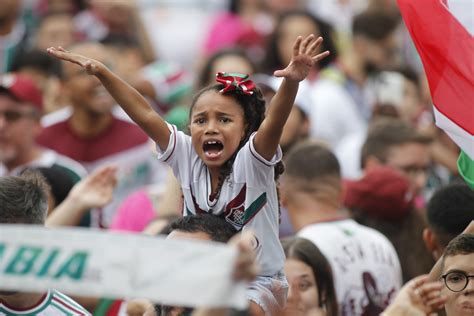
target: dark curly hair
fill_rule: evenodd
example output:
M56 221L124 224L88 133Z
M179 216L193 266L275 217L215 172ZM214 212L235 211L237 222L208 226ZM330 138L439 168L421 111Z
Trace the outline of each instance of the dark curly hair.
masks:
M285 68L286 66L282 61L278 47L278 42L281 36L283 23L289 18L297 17L306 18L313 22L314 25L319 29L320 35L324 40L321 46L321 52L328 50L330 51L330 55L318 62L315 66L322 69L330 65L336 61L338 57L338 53L333 36L333 30L332 26L307 11L301 10L290 10L280 15L274 30L268 41L265 58L262 64L262 70L264 73L271 74L276 70Z
M247 143L251 135L258 130L265 117L265 101L259 88L255 88L253 94L249 95L237 90L227 92L226 95L232 97L242 108L244 112L244 121L246 124L245 134L240 143L237 149L231 157L221 166L218 184L216 188L211 195L211 200L218 197L223 184L230 175L232 171L232 167L238 151ZM192 114L192 110L198 99L205 93L211 91L219 91L225 87L221 84L215 84L202 89L197 93L192 101L190 115ZM275 167L275 181L283 173L284 169L283 163L279 162Z

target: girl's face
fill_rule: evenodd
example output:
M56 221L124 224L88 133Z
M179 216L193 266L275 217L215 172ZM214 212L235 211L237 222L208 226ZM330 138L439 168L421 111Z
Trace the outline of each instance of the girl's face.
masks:
M212 172L217 172L222 165L231 157L238 148L241 141L245 135L245 130L244 113L242 108L232 97L224 95L216 91L207 91L199 97L192 109L190 124L190 131L192 139L192 143L198 155Z
M312 20L304 16L295 16L297 15L285 18L279 28L278 42L277 45L278 49L278 53L282 62L284 66L288 65L291 60L292 56L293 49L293 45L295 41L298 36L302 36L304 38L310 35L310 34L314 34L316 38L318 37L320 32L318 26L314 24Z
M301 302L304 306L304 310L308 312L320 312L318 296L318 289L316 285L316 280L313 271L309 265L297 259L290 258L285 261L284 271L285 269L285 274L290 285L288 296L289 300L294 294L294 286L297 286L301 297Z

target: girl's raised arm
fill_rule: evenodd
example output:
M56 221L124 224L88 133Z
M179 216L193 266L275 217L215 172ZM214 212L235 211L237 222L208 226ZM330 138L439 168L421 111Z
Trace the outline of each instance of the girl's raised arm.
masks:
M329 50L317 55L317 50L323 40L320 36L317 40L314 35L310 35L303 40L301 36L298 37L293 48L293 56L291 62L285 69L281 70L275 71L274 76L284 78L276 94L271 100L268 112L257 133L254 140L254 146L257 152L265 159L270 160L274 155L277 149L283 129L292 107L298 90L299 82L305 79L315 63L329 55Z
M162 150L166 149L168 145L170 134L169 130L165 121L155 112L142 95L111 71L103 64L97 61L78 54L67 51L61 47L57 48L52 47L47 50L48 53L56 58L76 64L84 68L88 74L96 76L116 101L132 119L135 122L155 141Z

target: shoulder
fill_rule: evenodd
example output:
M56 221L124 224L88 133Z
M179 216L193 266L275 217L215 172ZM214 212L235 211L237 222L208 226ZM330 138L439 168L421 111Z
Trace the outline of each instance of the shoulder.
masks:
M66 156L60 154L51 150L51 151L54 155L55 158L53 164L68 171L73 177L76 183L77 182L82 178L88 175L88 173L84 166L78 162Z
M392 247L392 243L389 240L385 235L375 229L372 228L358 223L354 220L351 220L351 227L354 227L354 229L362 238L369 239L373 242L383 245L387 245L391 247Z
M55 125L59 123L62 123L66 121L71 117L72 113L72 108L69 106L67 106L63 108L50 113L45 115L41 118L41 125L45 128Z
M70 315L91 315L91 313L87 311L87 310L72 299L66 295L56 290L52 290L52 298L51 303L59 305L64 311L65 308L65 314Z

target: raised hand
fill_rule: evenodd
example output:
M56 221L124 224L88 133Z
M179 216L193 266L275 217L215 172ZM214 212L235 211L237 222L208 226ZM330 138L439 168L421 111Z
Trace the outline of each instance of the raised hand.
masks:
M401 311L405 311L405 315L430 315L440 309L446 301L446 296L441 295L442 283L438 281L430 282L427 275L422 275L411 280L400 290L395 299L385 311L380 315L387 316L391 316L402 315Z
M301 81L306 78L314 64L318 62L329 55L329 50L319 54L317 52L319 47L323 41L322 37L317 38L312 34L303 39L300 35L295 42L293 49L293 56L289 65L284 69L273 72L276 77L283 77L291 81Z
M113 166L105 166L93 172L74 186L69 195L77 205L79 207L83 209L87 209L103 207L111 201L117 181L116 176L117 168Z
M85 69L89 75L95 75L99 72L101 67L106 67L102 63L84 56L70 52L61 47L55 48L56 47L51 47L47 49L47 53L52 56L56 58L76 64Z

